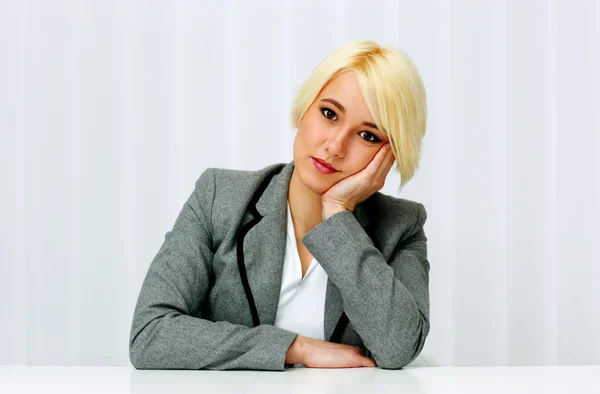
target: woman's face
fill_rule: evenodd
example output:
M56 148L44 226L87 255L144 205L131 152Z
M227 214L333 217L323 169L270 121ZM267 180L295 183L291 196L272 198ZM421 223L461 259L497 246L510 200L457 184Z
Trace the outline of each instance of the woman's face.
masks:
M297 128L293 151L295 168L302 183L317 194L322 194L339 181L364 169L374 157L382 145L389 140L377 128L364 100L354 71L346 71L329 81L309 108ZM315 167L313 158L328 162L337 172L325 175Z

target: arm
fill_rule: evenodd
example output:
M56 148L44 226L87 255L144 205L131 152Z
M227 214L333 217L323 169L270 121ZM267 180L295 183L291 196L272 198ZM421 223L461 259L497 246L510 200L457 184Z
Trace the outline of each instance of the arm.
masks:
M238 369L283 370L287 351L297 334L269 325L263 325L252 328L223 321L214 322L196 317L209 290L209 271L213 256L211 219L215 185L213 170L208 168L199 178L194 191L185 204L175 223L173 230L167 233L164 243L151 264L141 289L134 313L130 336L129 351L131 363L138 369Z
M408 240L396 246L387 262L382 256L351 211L343 211L333 215L309 231L302 240L304 244L321 265L328 275L330 280L337 286L342 296L345 313L366 347L370 350L379 366L383 368L397 369L407 365L417 357L422 349L429 331L429 299L428 284L429 263L427 259L426 239L423 226L427 216L424 206L419 203L419 214L414 228Z

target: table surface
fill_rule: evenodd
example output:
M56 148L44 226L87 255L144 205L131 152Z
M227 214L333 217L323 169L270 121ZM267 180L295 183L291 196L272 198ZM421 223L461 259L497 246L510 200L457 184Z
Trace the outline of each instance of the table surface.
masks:
M146 394L161 393L217 393L221 394L236 393L260 394L301 393L321 394L328 393L392 393L396 394L425 393L503 393L559 393L563 394L600 393L600 366L541 366L507 367L441 367L409 368L401 370L385 370L377 368L333 369L292 368L282 372L259 371L155 370L137 370L132 367L49 367L27 366L0 366L0 392L4 394L15 393L141 393Z

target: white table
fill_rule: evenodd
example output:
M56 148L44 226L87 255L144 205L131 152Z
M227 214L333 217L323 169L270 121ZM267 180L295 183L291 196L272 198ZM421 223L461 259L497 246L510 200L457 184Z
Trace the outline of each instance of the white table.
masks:
M400 370L384 370L377 368L337 369L322 369L294 368L281 372L251 371L185 371L177 370L155 371L136 370L132 367L60 367L0 366L0 393L100 393L105 394L128 393L144 394L213 393L223 394L232 393L266 394L295 393L308 393L312 394L331 393L351 394L356 393L392 393L396 394L429 393L491 394L496 393L558 393L563 394L600 393L600 366L503 367L445 367L411 368Z

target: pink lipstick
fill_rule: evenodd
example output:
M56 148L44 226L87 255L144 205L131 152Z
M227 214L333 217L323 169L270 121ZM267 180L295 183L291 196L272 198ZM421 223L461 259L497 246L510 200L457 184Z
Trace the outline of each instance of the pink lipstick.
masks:
M312 160L315 167L319 171L324 174L330 174L334 173L338 171L328 164L328 163L321 160L313 157Z

